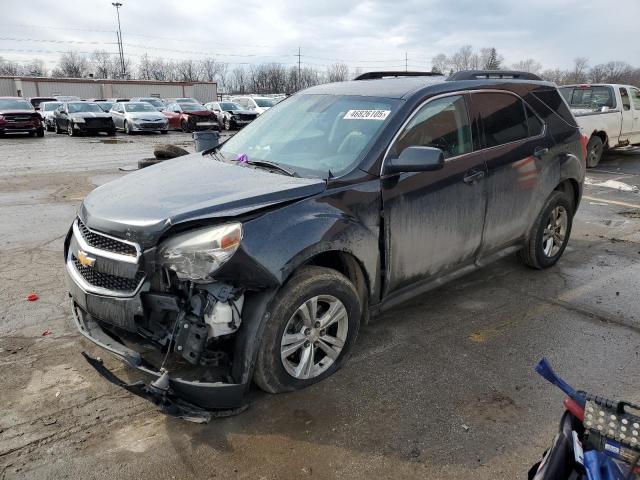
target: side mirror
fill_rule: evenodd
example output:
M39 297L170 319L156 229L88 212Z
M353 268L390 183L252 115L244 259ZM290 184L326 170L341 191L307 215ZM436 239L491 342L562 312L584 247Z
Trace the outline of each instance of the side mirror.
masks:
M412 146L404 149L398 158L388 159L385 164L385 174L433 171L442 169L444 165L444 153L441 149L430 147L416 146Z

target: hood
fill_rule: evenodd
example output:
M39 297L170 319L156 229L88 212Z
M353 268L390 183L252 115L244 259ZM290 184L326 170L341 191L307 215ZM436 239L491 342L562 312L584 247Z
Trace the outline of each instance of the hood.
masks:
M248 115L257 116L257 114L255 111L243 110L228 110L227 112L232 114L235 115L239 114Z
M0 110L0 115L11 114L36 114L37 112L33 109L10 109L8 110Z
M90 193L85 199L80 210L80 217L87 226L111 235L129 239L147 247L155 245L161 235L173 225L194 220L237 216L258 209L288 201L304 198L324 191L326 184L324 180L291 177L251 167L221 162L208 155L197 153L162 162L143 169L101 186Z
M71 118L111 118L111 115L108 113L102 111L100 112L80 112L70 113L67 115Z
M135 119L142 119L152 121L161 120L165 120L166 116L159 112L127 112L126 115L128 118Z

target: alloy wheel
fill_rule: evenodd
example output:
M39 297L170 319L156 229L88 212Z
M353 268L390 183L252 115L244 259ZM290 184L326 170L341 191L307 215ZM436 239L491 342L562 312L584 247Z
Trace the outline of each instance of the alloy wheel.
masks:
M346 343L348 332L348 318L347 311L343 303L335 297L330 295L319 295L308 300L298 307L287 323L281 339L281 361L287 373L296 379L311 379L317 377L327 370L339 357Z
M551 211L547 220L547 225L544 230L542 239L543 247L544 255L550 258L555 256L561 249L565 241L568 225L568 215L566 209L562 206L557 206Z

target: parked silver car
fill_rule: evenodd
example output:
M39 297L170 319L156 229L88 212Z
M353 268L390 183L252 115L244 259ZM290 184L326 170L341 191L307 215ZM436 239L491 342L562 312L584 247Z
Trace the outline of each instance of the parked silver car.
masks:
M167 133L169 126L167 117L160 112L152 105L146 102L119 102L114 104L110 112L117 130L118 129L123 130L128 134L140 131L159 131L163 134Z
M43 121L45 129L48 131L54 131L54 113L56 109L62 105L62 102L50 101L42 102L39 106L39 113Z
M158 111L162 111L166 109L166 105L161 99L154 97L135 97L130 99L131 102L145 102L150 104L155 107Z

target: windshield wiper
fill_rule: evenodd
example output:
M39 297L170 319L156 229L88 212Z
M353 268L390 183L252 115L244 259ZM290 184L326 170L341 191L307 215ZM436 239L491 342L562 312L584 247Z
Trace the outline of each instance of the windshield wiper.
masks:
M247 160L245 163L249 165L253 165L253 166L269 168L278 170L290 176L294 177L298 176L296 172L292 170L286 168L277 163L264 160Z

